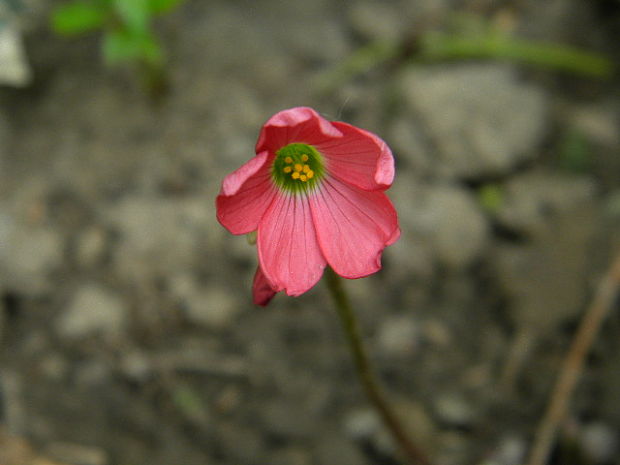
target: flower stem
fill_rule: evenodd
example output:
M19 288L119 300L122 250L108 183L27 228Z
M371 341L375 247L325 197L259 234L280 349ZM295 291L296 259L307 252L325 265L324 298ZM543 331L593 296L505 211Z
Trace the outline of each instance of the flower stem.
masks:
M327 267L325 273L328 287L334 301L354 362L357 374L369 399L393 437L399 445L411 465L430 465L431 463L422 451L411 441L398 418L386 400L375 375L361 338L358 323L352 308L347 294L342 284L341 279L331 268Z

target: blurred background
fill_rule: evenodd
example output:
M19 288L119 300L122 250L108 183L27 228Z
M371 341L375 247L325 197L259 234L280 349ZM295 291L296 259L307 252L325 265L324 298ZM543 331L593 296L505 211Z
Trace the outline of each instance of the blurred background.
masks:
M373 359L402 419L439 464L522 464L574 331L620 239L620 93L616 64L620 55L620 2L616 0L351 0L347 1L221 0L0 0L0 465L80 465L395 465L396 449L359 389L329 296L321 283L299 299L278 295L267 309L251 305L251 284L257 253L244 238L231 236L215 220L214 203L222 178L251 157L260 126L275 112L298 105L312 106L328 119L343 120L381 135L394 150L398 173L390 195L400 215L402 238L385 252L380 274L347 283ZM594 345L549 463L620 465L620 315L616 303Z

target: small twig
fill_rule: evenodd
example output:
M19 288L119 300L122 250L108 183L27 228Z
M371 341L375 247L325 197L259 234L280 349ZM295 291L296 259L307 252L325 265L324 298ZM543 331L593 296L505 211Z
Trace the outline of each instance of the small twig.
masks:
M430 461L417 445L415 445L405 431L401 423L387 401L380 387L362 341L356 318L340 278L329 266L325 272L327 285L334 300L354 360L357 373L369 399L378 412L384 423L406 456L410 465L431 465Z
M602 324L612 307L620 287L620 253L612 263L599 285L595 295L582 320L565 359L545 413L539 426L527 465L543 465L547 460L556 437L558 428L565 417L570 399L581 374L586 356Z

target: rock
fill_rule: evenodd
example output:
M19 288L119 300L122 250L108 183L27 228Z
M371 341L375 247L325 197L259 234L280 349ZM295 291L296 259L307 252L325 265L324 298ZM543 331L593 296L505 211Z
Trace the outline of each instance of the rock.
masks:
M475 420L476 412L472 402L467 400L461 395L457 393L443 393L434 400L434 411L440 422L449 427L457 428L470 427Z
M222 329L230 326L242 309L234 295L221 286L209 285L204 288L200 287L190 275L177 275L172 282L172 291L174 296L181 300L182 306L188 319L194 323L215 329Z
M377 416L376 412L368 408L362 408L360 409L356 409L350 412L345 416L344 427L347 435L353 439L358 440L369 438L378 432L381 427L380 420Z
M18 87L23 87L29 84L32 78L31 71L26 56L22 40L19 32L16 26L10 23L6 24L0 23L0 85L3 84Z
M96 335L107 337L114 337L119 335L125 330L128 323L128 306L118 295L96 284L87 284L80 288L74 295L67 309L60 317L57 322L57 330L60 336L70 338L81 338Z
M584 425L581 434L578 439L585 453L592 463L596 464L613 463L613 460L618 457L618 452L620 449L620 443L618 433L611 426L598 422L595 422Z
M507 66L495 64L464 64L448 66L415 68L403 75L399 87L408 111L415 116L418 123L423 129L429 145L427 165L432 166L435 174L439 176L472 179L505 174L520 163L532 157L546 130L548 109L547 98L540 88L518 81L514 70ZM399 154L405 157L417 157L411 150L404 150Z
M590 178L559 174L554 172L540 171L532 171L512 178L501 190L501 198L496 212L497 220L504 226L520 234L531 235L542 233L546 230L552 217L573 209L576 204L583 204L593 201L596 190L594 182Z
M41 225L29 225L25 224L3 210L0 205L0 273L4 286L27 296L38 295L51 290L51 273L61 265L64 253L64 243L62 238L54 229Z
M81 232L77 239L76 250L75 252L78 265L82 267L92 267L98 265L105 256L108 243L106 232L101 228L92 226Z
M484 463L488 465L519 465L523 463L526 457L527 445L525 441L522 438L514 436L507 436L501 439L496 449L491 454Z
M136 195L123 199L120 203L109 208L104 214L105 219L119 235L119 242L114 254L114 261L120 275L131 280L148 280L158 276L167 276L180 270L187 271L199 258L198 248L201 240L208 230L208 222L207 215L212 214L205 206L205 199L201 197L175 198L161 198L156 196Z
M541 335L576 315L582 308L589 283L592 260L592 253L600 226L600 217L592 202L579 202L547 217L544 223L531 223L539 225L533 231L540 229L525 244L499 243L495 249L491 263L500 287L511 300L511 314L518 327L522 329L529 328ZM577 183L574 190L580 189Z
M347 435L353 439L367 441L377 450L389 455L395 454L397 447L392 437L385 427L375 411L368 408L354 410L346 415L344 426ZM393 398L389 401L394 411L405 429L415 438L417 443L424 445L424 450L431 454L436 444L436 426L421 404L402 398Z
M353 3L348 11L348 19L352 27L356 33L368 40L387 40L394 42L401 40L406 27L410 25L408 16L403 16L402 12L389 3L380 3L365 1Z
M306 410L293 399L285 399L276 397L266 402L260 407L258 419L263 430L268 434L278 439L293 440L306 439L314 436L320 429L319 420L317 416Z
M386 357L400 356L402 357L411 356L416 350L420 343L420 328L411 315L401 315L397 316L389 316L382 322L377 334L377 343L378 347Z
M100 448L78 444L62 442L52 442L47 448L47 455L63 463L85 465L107 465L109 462L106 452Z
M314 455L315 459L313 463L320 465L363 465L368 463L360 448L351 441L344 438L337 432L329 432L320 436L314 449Z
M431 252L433 260L450 269L455 270L464 269L480 257L489 237L489 227L486 219L473 196L463 188L445 184L433 185L407 185L400 183L395 188L393 193L396 204L407 205L408 208L399 210L403 234L399 242L387 249L388 257L399 265L417 270L419 266L432 269L432 264L425 255ZM414 254L402 257L404 247L408 249ZM416 255L420 256L421 264L406 263L417 259ZM419 254L413 253L419 249ZM423 269L418 272L424 273Z

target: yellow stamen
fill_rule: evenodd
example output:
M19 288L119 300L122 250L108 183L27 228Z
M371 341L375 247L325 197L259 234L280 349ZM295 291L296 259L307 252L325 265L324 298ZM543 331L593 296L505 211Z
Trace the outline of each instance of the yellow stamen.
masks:
M306 174L306 175L308 179L312 179L314 175L314 172L311 170L309 170Z
M309 159L308 155L304 154L302 154L301 158L303 162L309 161L307 160Z
M289 166L287 166L283 168L284 173L290 173L292 170L293 169Z
M284 163L290 164L294 161L293 160L289 155L288 157L286 157L284 161L286 162Z
M295 171L300 172L302 171L302 165L300 164L295 164L294 167Z
M297 179L301 177L300 176L299 172L296 171L291 174L293 175L291 175L293 179Z
M303 169L301 170L305 173L309 173L307 172L311 170L310 169L309 165L303 165Z
M307 180L307 176L305 175L300 175L300 180L304 182L308 181Z

